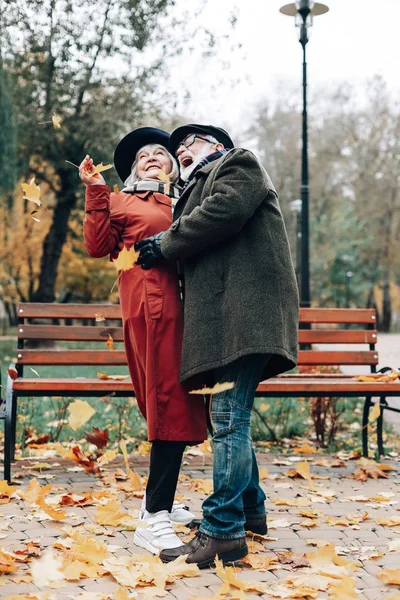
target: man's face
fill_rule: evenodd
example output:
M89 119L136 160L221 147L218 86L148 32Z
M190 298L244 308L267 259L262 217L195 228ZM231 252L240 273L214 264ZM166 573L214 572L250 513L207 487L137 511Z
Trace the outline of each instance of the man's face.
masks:
M193 133L185 136L185 137L180 144L176 152L176 156L179 162L182 181L187 181L191 173L198 164L207 156L216 151L219 147L223 148L222 144L212 142L206 139L205 133L204 135Z

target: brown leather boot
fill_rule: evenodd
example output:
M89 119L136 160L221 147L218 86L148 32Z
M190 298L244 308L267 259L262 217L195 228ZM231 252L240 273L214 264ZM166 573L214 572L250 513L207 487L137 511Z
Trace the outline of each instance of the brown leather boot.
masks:
M268 531L267 522L266 516L254 518L247 518L244 526L245 532L249 531L255 534L266 535Z
M223 539L213 538L201 532L197 532L196 536L188 543L180 547L163 550L160 554L160 557L163 562L170 562L182 555L187 555L186 562L197 564L200 569L207 568L214 565L216 555L225 564L237 561L245 557L248 553L248 548L244 537L235 539Z
M254 518L247 518L244 526L245 532L249 531L254 534L266 535L268 533L267 520L266 516ZM198 529L201 523L201 519L195 519L187 525L190 529Z

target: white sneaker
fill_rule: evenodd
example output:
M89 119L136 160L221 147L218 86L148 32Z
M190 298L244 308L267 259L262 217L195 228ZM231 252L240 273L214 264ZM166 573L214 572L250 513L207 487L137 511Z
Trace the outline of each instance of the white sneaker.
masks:
M175 524L180 524L187 525L197 517L194 514L190 512L184 504L174 501L171 511L168 514L171 522ZM146 496L144 496L141 506L139 519L143 520L146 509Z
M140 516L140 520L148 526L146 528L138 527L135 532L133 540L136 545L144 548L153 554L158 554L160 550L175 548L183 545L183 543L175 533L172 527L167 510L163 510L156 513L148 513L145 509L142 516L142 510Z
M172 508L170 513L168 513L170 519L172 523L187 525L197 517L194 514L190 512L184 504L174 501Z

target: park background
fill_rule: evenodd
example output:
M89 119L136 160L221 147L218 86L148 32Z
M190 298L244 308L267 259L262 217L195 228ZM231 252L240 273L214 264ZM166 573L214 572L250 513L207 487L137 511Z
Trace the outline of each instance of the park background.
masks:
M15 351L16 307L19 301L52 302L118 302L115 267L106 259L88 258L83 242L84 189L70 161L78 165L87 152L98 163L111 163L116 143L130 130L148 124L170 130L186 122L210 123L227 128L237 145L254 150L277 187L295 262L298 268L296 200L300 197L302 97L301 92L302 58L293 19L278 12L282 3L275 0L220 1L176 0L100 0L90 7L82 0L10 0L3 4L0 16L1 49L0 62L0 276L1 361L4 372ZM310 257L312 306L325 307L376 307L380 332L397 332L400 328L400 193L400 124L397 29L400 16L400 4L395 0L383 0L378 6L371 0L330 0L328 13L315 18L308 47L308 85L310 200ZM258 437L277 438L305 433L307 408L296 399L282 405L272 402ZM133 427L127 411L133 408L123 403L110 412L121 416L110 425L121 438L123 426ZM24 199L21 185L34 177L41 190L42 207ZM38 428L46 412L22 403L22 419ZM66 406L54 402L54 435L59 435ZM109 185L121 184L114 169L104 173ZM143 423L138 417L135 435L144 435ZM273 434L269 430L275 422L278 428Z

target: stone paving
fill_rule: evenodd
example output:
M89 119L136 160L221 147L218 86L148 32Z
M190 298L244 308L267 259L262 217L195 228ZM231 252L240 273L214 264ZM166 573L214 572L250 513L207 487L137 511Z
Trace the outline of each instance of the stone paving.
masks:
M280 552L292 552L297 557L317 550L306 541L311 538L334 544L338 553L358 563L359 567L351 576L356 580L357 597L369 600L400 598L400 585L384 585L377 575L384 569L400 569L400 551L389 551L389 541L400 539L400 483L397 458L381 461L394 467L386 479L369 479L365 482L356 481L353 476L359 465L353 459L340 462L333 456L259 453L259 462L263 478L262 485L268 496L267 507L270 526L269 535L277 540L263 541L266 554L273 556ZM14 551L30 540L37 541L41 546L50 547L58 539L66 536L58 530L63 524L50 520L27 520L30 508L28 504L12 497L10 502L0 505L0 537L3 550ZM40 486L50 482L53 487L51 494L64 491L78 493L100 489L101 481L83 471L69 470L73 463L45 458L47 463L54 463L51 469L40 474ZM188 577L167 585L167 598L171 600L184 600L195 597L206 598L217 594L222 580L212 569L206 569L197 577ZM183 477L178 490L192 510L200 516L204 494L189 490L190 480L211 477L212 456L186 454L182 473ZM82 592L99 593L92 598L114 598L115 590L119 587L113 578L108 575L98 579L83 579L77 582L65 582L67 586L52 590L51 599L79 598ZM260 571L245 567L236 576L244 581L266 582L267 587L293 575L293 568L282 565L275 570ZM144 554L144 550L133 545L133 533L108 526L114 537L99 536L95 538L120 547L113 556ZM38 594L38 588L32 583L7 583L0 587L0 597L4 599L15 594ZM67 508L70 518L67 522L74 525L92 521L96 506ZM309 462L312 475L317 477L312 483L302 478L289 478L286 473L305 460ZM18 461L13 474L24 468L26 477L16 480L19 489L26 488L29 481L38 474L25 468L36 463L37 459ZM325 522L329 517L360 516L367 511L369 515L357 525L330 525ZM141 475L147 475L148 456L135 454L130 456L130 465ZM141 503L141 498L124 493L120 495L125 510L136 513ZM300 514L301 510L319 510L321 513L314 526ZM398 517L399 525L390 527L376 523L377 517ZM266 600L272 597L267 593L248 592L246 596L251 600L260 597ZM106 468L111 472L124 463L118 458ZM140 591L130 589L128 597L142 598ZM331 598L328 593L320 591L315 598ZM278 505L282 499L289 504L301 504L297 506ZM360 549L369 557L360 561ZM307 572L308 568L297 569L297 574ZM355 500L354 496L363 496L365 501ZM314 463L322 459L322 467ZM334 468L335 463L345 465ZM369 558L374 553L379 556ZM21 570L29 566L21 565Z

